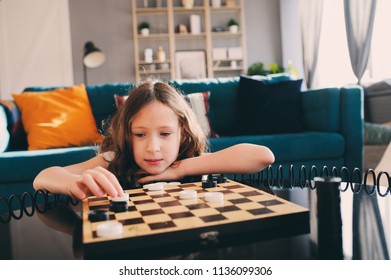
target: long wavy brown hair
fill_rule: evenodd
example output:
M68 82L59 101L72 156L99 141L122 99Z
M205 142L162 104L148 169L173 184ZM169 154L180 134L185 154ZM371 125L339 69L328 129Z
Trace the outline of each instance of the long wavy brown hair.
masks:
M149 80L139 84L129 93L129 97L118 110L111 120L109 128L101 144L100 148L101 152L112 151L115 155L108 165L108 170L118 177L121 182L127 183L131 182L132 175L140 171L140 167L135 162L132 148L133 144L131 129L132 122L137 113L145 106L155 101L159 102L171 108L178 117L179 122L181 129L181 141L177 160L172 164L176 164L181 160L186 158L199 156L206 151L207 145L207 139L194 114L181 94L175 88L164 82L157 81L155 82Z

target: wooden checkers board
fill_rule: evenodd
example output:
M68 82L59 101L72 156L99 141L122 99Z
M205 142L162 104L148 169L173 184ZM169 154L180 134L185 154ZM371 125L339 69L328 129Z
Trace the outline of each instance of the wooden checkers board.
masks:
M302 207L258 189L233 181L229 180L225 183L220 183L217 187L204 189L201 182L165 186L163 191L149 191L141 188L126 191L129 195L128 211L116 213L109 212L109 221L118 221L123 224L123 235L111 238L102 238L97 236L96 231L97 225L108 221L90 222L87 216L91 210L104 209L109 211L110 197L106 196L99 198L93 196L83 200L83 232L82 237L85 256L93 257L97 254L114 253L124 251L130 252L134 250L156 250L160 247L178 246L188 243L205 244L204 239L209 240L213 235L215 243L227 236L241 238L245 232L254 232L266 239L271 239L275 236L309 233L309 210ZM225 200L217 202L205 202L204 197L206 192L222 192ZM198 198L181 200L178 193L183 190L197 190Z

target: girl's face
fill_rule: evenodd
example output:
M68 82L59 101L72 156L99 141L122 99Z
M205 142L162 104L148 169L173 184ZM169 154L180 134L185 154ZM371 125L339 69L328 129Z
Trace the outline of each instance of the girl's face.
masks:
M175 162L178 156L181 138L181 129L178 118L173 110L160 102L155 101L143 107L135 116L132 122L131 129L133 144L133 152L135 161L140 168L147 173L153 175L159 174L169 167L174 162Z

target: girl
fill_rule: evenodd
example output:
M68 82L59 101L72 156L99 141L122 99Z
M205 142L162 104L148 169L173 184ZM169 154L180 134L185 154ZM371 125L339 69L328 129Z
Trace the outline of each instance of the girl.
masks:
M113 118L108 132L101 145L101 152L93 158L84 162L64 167L50 167L40 172L34 180L33 185L35 189L45 189L53 193L67 194L78 199L82 199L90 195L100 196L107 194L113 197L120 196L124 193L121 185L128 185L133 186L155 181L165 181L180 180L187 176L217 173L250 173L257 172L274 162L274 156L270 150L263 146L248 144L239 144L214 153L205 153L207 140L205 135L196 120L195 116L181 94L164 82L157 82L147 81L137 86L132 92Z

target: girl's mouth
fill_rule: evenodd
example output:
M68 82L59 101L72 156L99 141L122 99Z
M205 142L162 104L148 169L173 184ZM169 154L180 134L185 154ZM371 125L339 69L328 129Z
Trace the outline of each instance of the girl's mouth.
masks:
M145 162L150 165L159 165L162 161L162 159L146 159Z

